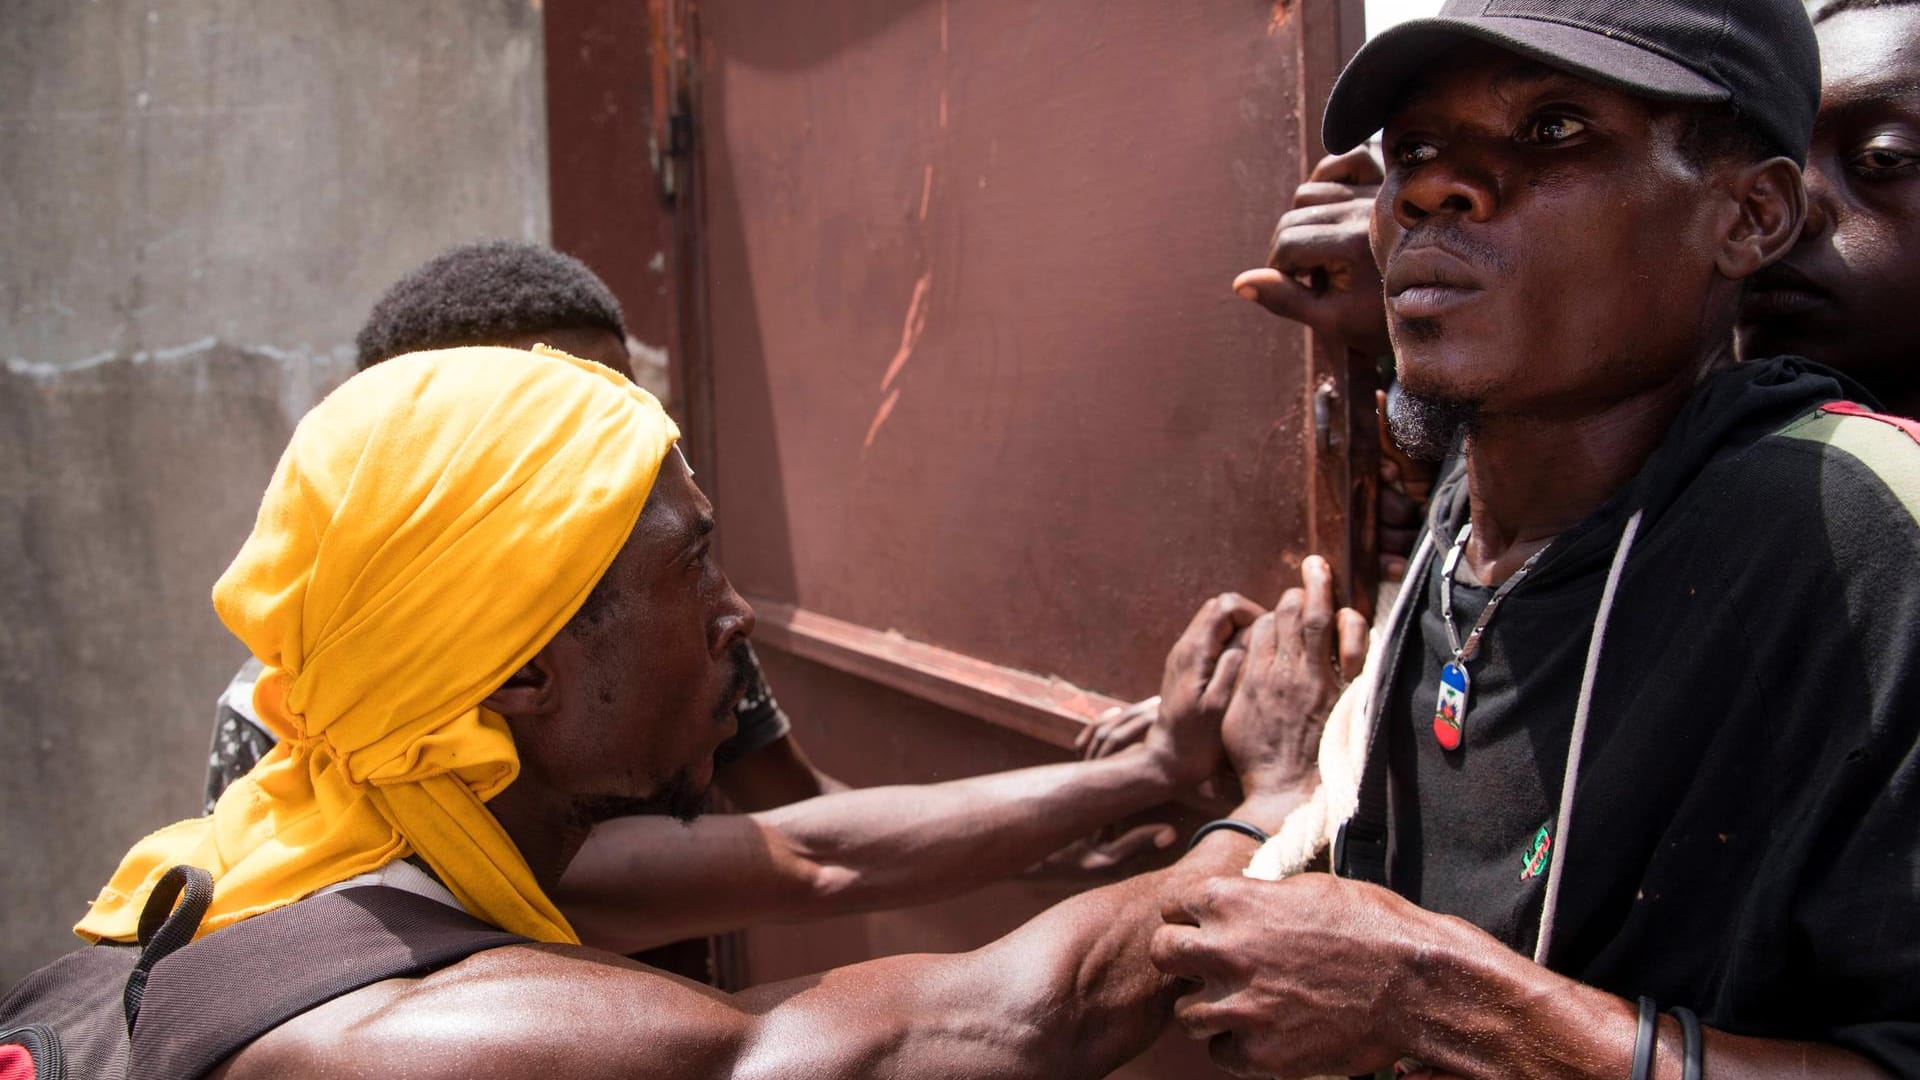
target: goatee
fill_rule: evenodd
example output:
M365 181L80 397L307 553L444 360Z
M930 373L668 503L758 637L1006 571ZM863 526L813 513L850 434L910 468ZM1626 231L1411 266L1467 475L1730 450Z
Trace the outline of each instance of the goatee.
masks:
M1404 453L1417 460L1439 462L1460 445L1463 438L1472 433L1480 413L1480 403L1411 391L1397 383L1388 391L1387 416L1390 434Z

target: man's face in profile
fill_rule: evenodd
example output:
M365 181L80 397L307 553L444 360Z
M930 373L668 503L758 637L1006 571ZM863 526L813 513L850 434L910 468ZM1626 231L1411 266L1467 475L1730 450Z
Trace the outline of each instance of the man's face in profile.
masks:
M733 708L746 687L745 641L752 628L752 611L734 590L712 554L713 511L677 452L668 456L631 536L596 588L606 595L589 603L590 618L576 618L564 636L571 640L560 651L561 709L552 726L515 735L523 747L523 764L542 771L552 786L572 794L581 814L593 820L635 813L669 813L686 819L697 813L713 775L715 750L737 727Z

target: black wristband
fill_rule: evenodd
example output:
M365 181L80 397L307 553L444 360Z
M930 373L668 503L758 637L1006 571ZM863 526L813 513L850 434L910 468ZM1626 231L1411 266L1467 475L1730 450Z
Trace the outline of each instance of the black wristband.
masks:
M1211 821L1198 828L1189 841L1188 850L1190 851L1208 834L1218 831L1231 831L1251 838L1262 844L1266 843L1270 838L1267 833L1251 823L1238 819L1224 818Z
M1703 1070L1703 1039L1701 1027L1698 1017L1692 1010L1684 1007L1676 1007L1670 1012L1680 1023L1683 1036L1683 1080L1702 1080Z
M1652 1076L1659 1010L1652 998L1641 995L1638 1002L1638 1025L1630 1080L1651 1080Z

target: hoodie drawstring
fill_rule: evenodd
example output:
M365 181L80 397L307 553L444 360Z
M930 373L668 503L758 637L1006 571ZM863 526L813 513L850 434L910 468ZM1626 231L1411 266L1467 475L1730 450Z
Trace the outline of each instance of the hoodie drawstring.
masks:
M1603 647L1608 621L1628 556L1634 542L1645 510L1638 510L1627 521L1610 567L1593 625L1567 757L1540 922L1533 959L1538 964L1546 966L1552 940L1553 921L1557 907L1575 801L1581 756L1590 713L1591 701Z

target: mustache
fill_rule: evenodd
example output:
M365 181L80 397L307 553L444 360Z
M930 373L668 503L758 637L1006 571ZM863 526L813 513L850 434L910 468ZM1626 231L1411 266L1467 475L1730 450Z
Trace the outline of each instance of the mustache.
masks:
M736 703L745 692L758 674L758 666L747 643L743 638L730 649L728 658L731 669L727 684L713 708L712 717L716 723L723 722L734 709Z
M1505 275L1511 271L1512 263L1498 248L1482 239L1455 219L1449 219L1404 230L1395 243L1387 260L1388 264L1406 251L1430 247L1442 250L1468 263L1477 269Z

